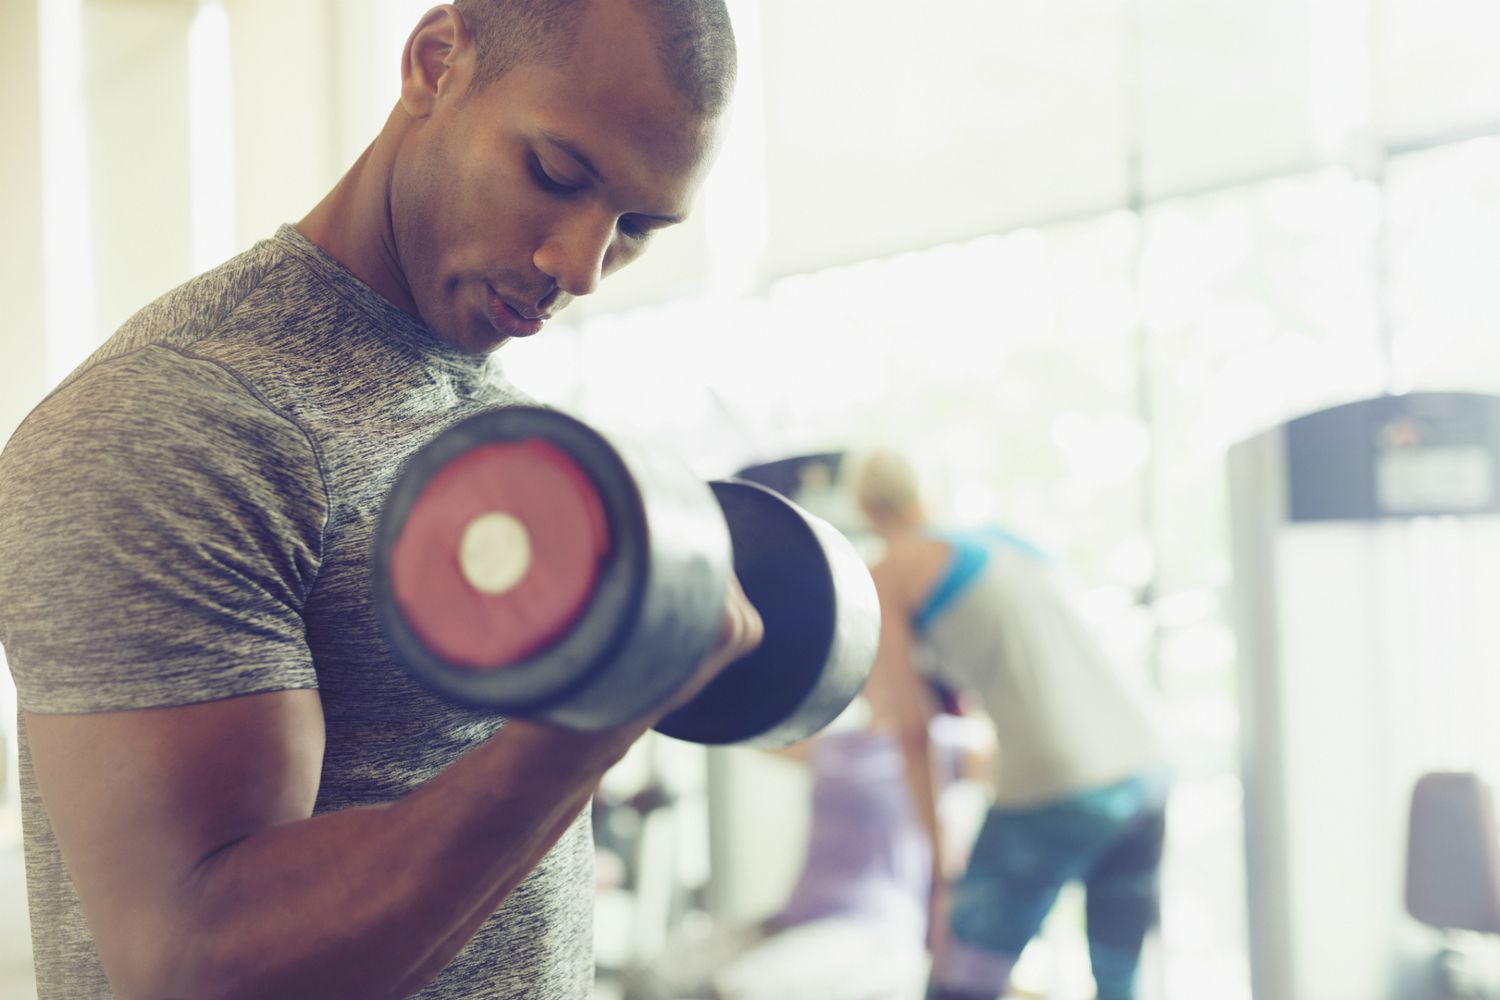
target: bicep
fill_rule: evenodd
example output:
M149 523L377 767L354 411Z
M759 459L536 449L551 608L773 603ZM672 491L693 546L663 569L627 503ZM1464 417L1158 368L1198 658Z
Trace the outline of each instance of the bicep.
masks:
M310 816L317 792L325 739L321 704L316 690L289 690L178 707L77 715L26 714L24 722L41 799L107 967L112 953L129 949L132 935L166 931L173 926L191 886L193 870L209 855L259 830Z

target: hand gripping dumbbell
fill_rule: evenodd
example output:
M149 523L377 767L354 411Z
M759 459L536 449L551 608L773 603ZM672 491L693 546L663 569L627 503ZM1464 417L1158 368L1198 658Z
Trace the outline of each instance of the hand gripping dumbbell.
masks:
M694 742L782 746L807 737L834 719L860 692L873 662L880 632L878 604L871 577L848 541L832 527L766 487L734 480L704 484L676 459L544 408L514 407L487 411L457 423L419 450L404 467L382 513L375 540L373 589L377 615L398 661L424 685L452 701L583 730L599 730L645 715L681 690L719 639L731 568L764 621L764 641L655 726L662 733Z

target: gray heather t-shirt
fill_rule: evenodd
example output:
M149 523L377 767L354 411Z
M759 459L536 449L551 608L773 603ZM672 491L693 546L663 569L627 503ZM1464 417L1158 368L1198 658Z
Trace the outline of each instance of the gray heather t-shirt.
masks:
M395 800L428 780L496 732L500 719L452 707L423 691L392 661L372 613L369 580L370 539L384 499L404 459L441 429L481 408L523 401L484 358L450 349L288 226L273 238L169 293L136 315L29 416L0 456L0 634L25 713L82 713L182 705L275 690L317 688L326 720L327 741L316 812ZM583 815L421 998L577 998L591 987L592 844ZM112 995L37 791L22 720L20 748L27 873L40 1000L88 1000Z

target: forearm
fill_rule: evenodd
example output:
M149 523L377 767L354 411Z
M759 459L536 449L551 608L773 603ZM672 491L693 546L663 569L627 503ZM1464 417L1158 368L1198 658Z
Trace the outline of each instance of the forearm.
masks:
M940 839L936 803L936 783L934 779L930 750L927 739L911 736L903 740L906 765L906 777L918 818L930 842L933 853L933 862L936 867Z
M572 823L605 770L629 745L626 733L591 739L512 721L483 746L404 799L385 806L351 809L266 829L213 853L190 873L173 899L167 923L173 955L162 956L147 992L165 996L366 998L404 996L435 976Z
M501 885L467 915L459 926L427 953L419 964L409 972L395 995L404 997L416 992L440 973L465 946L499 907L514 885ZM528 872L534 869L559 836L566 831L569 821L565 820L545 846L537 850L524 866ZM570 813L576 816L588 808L592 793L591 789L579 794Z

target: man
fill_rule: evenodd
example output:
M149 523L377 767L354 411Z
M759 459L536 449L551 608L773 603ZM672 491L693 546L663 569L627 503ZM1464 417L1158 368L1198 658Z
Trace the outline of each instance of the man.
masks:
M1157 918L1166 788L1166 750L1144 703L1122 682L1059 588L1046 558L1035 547L997 528L964 532L939 532L928 522L914 471L900 456L879 452L857 464L853 492L868 523L886 545L872 572L882 606L882 633L876 676L886 672L896 710L908 719L923 700L912 663L917 655L949 687L974 693L995 724L994 806L987 814L949 903L939 894L934 901L930 936L935 947L932 1000L990 1000L1005 992L1014 964L1049 912L1063 884L1076 879L1084 883L1090 954L1099 1000L1134 1000L1142 942ZM927 830L937 833L927 742L906 738L909 781Z
M733 73L733 38L719 0L470 0L428 12L406 43L400 101L371 147L310 216L145 308L31 414L0 457L0 633L19 689L28 874L40 998L275 997L576 998L591 984L592 853L584 810L599 776L669 707L612 731L586 735L457 709L421 692L389 658L367 597L372 526L402 460L441 429L479 409L518 400L485 356L512 337L526 336L643 250L652 232L683 218L710 160ZM759 640L759 620L738 592L727 601L723 639L679 701Z

